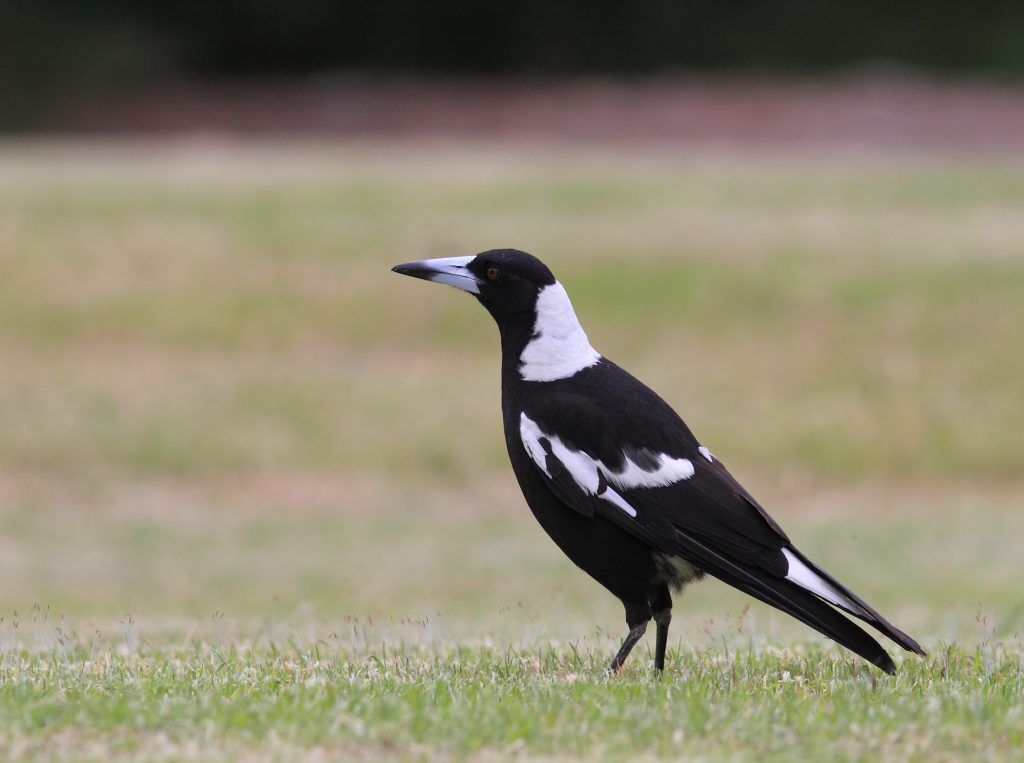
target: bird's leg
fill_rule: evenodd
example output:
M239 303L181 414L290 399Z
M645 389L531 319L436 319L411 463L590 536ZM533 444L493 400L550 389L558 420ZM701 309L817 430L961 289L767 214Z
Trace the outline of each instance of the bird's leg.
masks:
M653 618L657 625L656 640L655 667L657 671L662 672L664 667L669 627L671 620L671 608L654 613Z
M664 670L664 666L669 626L671 620L672 598L668 587L664 584L654 590L649 596L649 603L657 628L655 658L655 668L659 673Z
M608 673L616 673L622 666L635 645L645 633L647 626L647 621L645 620L632 626L630 630L608 668Z
M609 674L616 673L622 666L633 648L643 635L652 616L652 611L649 603L646 598L623 600L625 608L626 622L630 630L608 668Z

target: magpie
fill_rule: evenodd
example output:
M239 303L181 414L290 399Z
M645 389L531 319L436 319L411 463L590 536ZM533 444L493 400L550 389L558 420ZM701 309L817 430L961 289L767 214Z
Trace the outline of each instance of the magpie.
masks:
M652 390L592 348L563 286L537 257L514 249L493 249L474 255L407 262L392 268L397 273L452 286L473 294L498 324L501 344L501 399L505 442L515 476L535 518L568 558L623 602L628 632L608 670L618 672L653 618L656 625L655 669L663 670L674 593L708 574L796 618L889 673L896 671L891 657L874 638L841 613L863 620L903 648L924 656L921 646L795 547L782 528L695 436L673 409Z

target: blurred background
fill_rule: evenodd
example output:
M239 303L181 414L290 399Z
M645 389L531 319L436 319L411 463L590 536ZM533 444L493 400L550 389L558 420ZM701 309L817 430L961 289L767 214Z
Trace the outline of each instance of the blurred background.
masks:
M858 3L564 3L260 2L151 4L12 0L0 14L0 644L51 644L54 620L76 633L158 641L195 635L353 642L577 641L610 650L623 630L618 602L569 564L533 521L513 482L500 432L497 331L468 296L391 275L396 262L513 246L540 255L567 287L594 345L662 393L807 552L925 644L1017 637L1024 614L1020 583L1024 530L1024 9L1012 2ZM685 594L673 632L688 647L755 638L779 644L811 636L802 627L711 582Z

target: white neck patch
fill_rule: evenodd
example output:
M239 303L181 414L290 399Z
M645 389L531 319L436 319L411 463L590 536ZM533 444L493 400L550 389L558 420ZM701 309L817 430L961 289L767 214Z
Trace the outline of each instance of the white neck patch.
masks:
M542 288L537 297L534 336L524 349L520 357L520 376L527 381L551 381L572 376L578 372L597 363L602 357L590 344L586 335L578 320L564 287L558 282Z

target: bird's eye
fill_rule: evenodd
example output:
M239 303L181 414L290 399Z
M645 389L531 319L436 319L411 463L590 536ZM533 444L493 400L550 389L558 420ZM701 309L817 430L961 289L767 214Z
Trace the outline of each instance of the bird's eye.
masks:
M486 271L486 278L490 281L494 282L500 280L503 274L501 270L494 266L489 266Z

